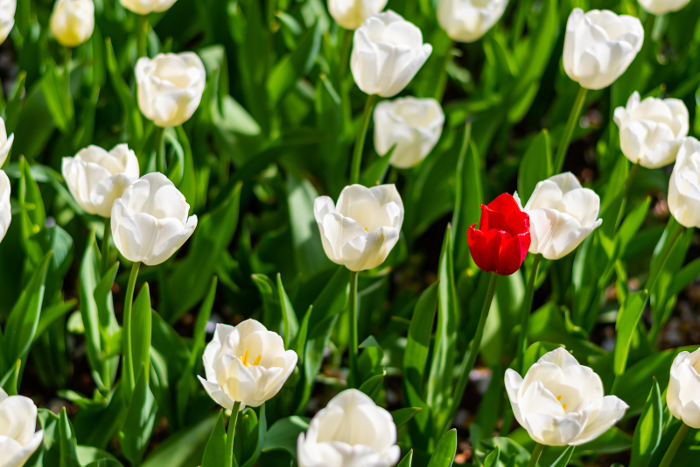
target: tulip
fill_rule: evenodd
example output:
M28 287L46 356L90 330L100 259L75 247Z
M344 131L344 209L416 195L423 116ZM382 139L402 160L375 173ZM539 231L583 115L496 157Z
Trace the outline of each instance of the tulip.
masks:
M232 410L235 403L256 407L274 397L280 390L296 366L298 358L296 352L289 350L285 351L283 339L277 334L268 330L256 320L248 319L234 327L218 323L213 340L206 347L203 356L206 379L199 377L200 381L213 400L226 409Z
M192 234L197 224L197 215L187 217L190 207L183 195L166 176L160 173L149 173L139 179L125 190L121 198L115 201L112 210L111 230L115 244L124 257L133 262L141 262L152 266L162 263L171 257L185 242Z
M57 0L50 18L50 26L52 33L59 43L66 47L75 47L87 41L93 34L95 23L95 18L94 5L92 0Z
M392 97L404 89L432 53L432 45L424 44L421 30L391 10L369 17L354 34L351 62L351 70L358 87L367 94L375 94L385 97Z
M0 0L0 44L4 43L14 26L14 18L16 10L17 0Z
M587 443L597 438L621 419L629 406L615 396L605 396L600 377L588 367L580 365L575 358L560 347L541 357L528 371L524 379L511 368L506 371L505 384L515 417L521 426L525 428L532 439L538 443L549 446L580 445Z
M440 25L447 33L449 37L456 41L470 43L478 40L501 18L508 4L508 0L440 0L437 14Z
M655 15L662 15L668 13L677 11L683 8L688 4L690 0L638 0L643 9L648 12Z
M89 214L96 214L106 218L111 216L114 201L122 196L126 188L139 178L139 167L136 155L125 143L115 147L109 152L97 146L90 146L82 150L74 157L67 157L62 159L62 172L71 193L78 204Z
M593 10L585 13L577 7L572 12L567 22L563 56L564 68L569 77L586 89L601 89L610 85L626 70L642 47L644 36L644 31L640 21L635 17L624 15L619 16L608 10Z
M0 117L0 168L4 164L9 154L13 144L14 138L14 134L11 134L8 139L4 120Z
M11 189L10 180L4 171L0 170L0 242L4 239L11 222L11 204L10 199Z
M43 439L43 431L34 432L37 421L37 407L31 399L23 396L10 396L0 387L0 467L22 467L39 447Z
M441 135L444 122L444 114L439 103L433 99L417 99L413 97L399 98L393 102L387 101L381 102L374 111L375 130L374 135L375 148L380 156L385 156L393 147L390 162L393 166L400 168L409 168L418 164L430 153L437 143Z
M404 207L400 196L394 185L382 185L370 188L359 185L352 185L345 188L339 196L337 206L333 202L331 198L323 196L316 199L314 205L314 214L319 227L324 249L330 260L345 266L352 271L360 271L374 268L382 264L398 240L404 216Z
M142 15L147 15L154 12L163 12L169 9L174 4L176 0L120 0L123 7L135 13Z
M521 267L531 243L530 228L530 220L528 214L522 210L514 197L508 194L502 194L488 205L481 205L481 216L478 230L475 223L468 230L468 243L472 257L479 268L486 272L496 272L500 275L506 276L514 273Z
M364 23L366 19L381 12L386 5L387 0L329 0L328 3L329 12L336 22L345 29L354 30L358 28Z
M615 108L614 119L620 130L620 142L623 153L631 162L649 168L658 168L674 162L678 149L688 133L689 127L689 113L683 101L671 98L667 99L661 99L649 97L640 102L640 94L635 91L630 97L626 106Z
M668 205L670 211L679 223L686 227L700 227L700 142L692 137L687 137L679 148L674 168L669 182Z
M299 467L392 467L399 461L400 449L397 445L397 428L391 414L383 408L376 405L370 397L355 389L348 389L335 396L328 404L313 417L306 432L299 435L297 443L297 454Z
M700 348L691 353L686 351L680 352L674 360L670 372L670 379L667 394L667 405L672 415L687 425L693 428L700 428Z
M586 237L602 223L602 219L597 219L600 207L600 199L594 191L582 187L575 176L568 172L551 177L537 184L535 189L524 209L530 217L530 229L531 241L529 252L535 254L541 254L546 258L552 260L559 259L565 256L578 246ZM520 203L516 192L516 202Z
M160 54L153 59L143 57L138 60L135 71L138 88L138 101L141 112L158 126L163 128L180 125L190 119L199 106L206 83L206 71L200 58L195 53L188 52L180 54Z

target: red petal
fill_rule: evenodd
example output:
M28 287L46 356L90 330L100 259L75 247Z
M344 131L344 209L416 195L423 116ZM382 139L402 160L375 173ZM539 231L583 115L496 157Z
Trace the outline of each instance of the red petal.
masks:
M512 237L503 243L499 255L498 274L505 276L515 273L521 266L528 252L531 240L529 233L523 234Z
M497 270L499 262L499 252L506 233L495 230L489 230L487 233L476 229L474 224L469 229L467 233L469 246L472 257L479 268L486 272L492 272Z
M503 193L494 200L488 205L489 209L500 212L507 218L513 213L522 212L518 204L515 200L513 196L507 193Z

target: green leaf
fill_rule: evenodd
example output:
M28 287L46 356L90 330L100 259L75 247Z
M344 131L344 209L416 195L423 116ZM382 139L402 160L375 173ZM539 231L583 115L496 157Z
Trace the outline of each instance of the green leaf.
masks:
M451 467L456 453L457 443L457 433L456 429L452 429L444 434L440 440L429 462L428 467Z
M498 467L499 465L500 451L500 447L496 445L496 449L495 449L488 455L484 461L484 467Z
M219 467L224 463L226 444L226 437L227 437L224 426L224 410L222 409L219 413L215 425L205 449L204 456L202 460L201 467Z
M360 386L359 390L372 398L376 398L381 390L386 372L378 375L373 376L367 380Z
M633 334L639 323L648 295L647 291L641 291L630 294L618 313L616 325L617 336L614 353L614 371L616 375L623 375L627 364Z
M575 446L568 446L567 448L555 462L550 467L566 467L568 464L574 452Z
M398 409L391 412L392 417L397 428L399 428L407 423L419 412L424 409L419 407L405 407L407 408Z
M397 466L398 467L411 467L412 463L413 455L413 450L410 450Z
M58 443L60 451L60 456L59 467L80 467L76 450L76 441L72 426L68 418L67 413L65 408L63 408L60 413L58 427L59 428Z
M518 193L522 201L524 206L530 198L537 184L551 176L553 170L551 161L552 157L549 134L545 128L538 134L530 144L523 157L519 167L517 184L518 188Z
M467 269L472 262L466 235L467 227L479 221L481 213L480 206L485 200L483 184L482 164L475 142L470 140L469 149L464 151L464 159L460 158L458 162L456 175L459 180L458 203L456 203L452 221L452 228L455 233L454 256L455 267L459 270Z
M660 444L663 433L663 412L661 398L661 394L658 383L655 381L652 388L641 416L636 426L633 438L630 467L647 467L652 457Z
M157 405L147 381L147 371L142 365L139 374L120 436L122 440L122 450L126 458L133 463L138 463L149 443L150 439L156 419Z
M263 447L263 452L278 450L284 450L290 453L291 457L296 459L296 452L297 442L299 435L307 430L309 423L309 419L297 416L290 417L281 419L274 423L267 433Z
M107 67L112 85L116 92L121 104L123 114L127 124L127 134L133 148L143 137L143 124L140 112L137 106L129 87L122 76L110 38L106 38L105 42L106 46L106 59Z
M183 174L179 182L176 186L184 196L190 206L189 216L193 214L196 203L196 195L197 191L196 182L196 174L194 164L192 151L190 143L186 133L182 126L178 126L175 130L177 135L177 140L180 144L183 150Z
M212 415L194 425L171 436L163 443L158 446L148 457L141 467L189 467L198 466L203 456L206 444L215 425L217 417Z
M150 371L151 329L152 328L150 298L149 287L146 282L133 305L131 319L130 323L124 323L125 340L124 353L124 357L125 365L132 365L132 372L124 371L124 392L125 400L129 400L133 397L131 391L137 386L137 382L130 379L142 372L146 383L148 383ZM134 457L129 460L137 459Z
M21 360L17 360L9 369L1 379L0 377L0 387L10 396L17 395L18 393L19 380L21 365Z
M277 286L282 317L283 319L284 341L288 348L293 340L295 339L299 331L299 325L296 314L282 283L281 274L277 273Z

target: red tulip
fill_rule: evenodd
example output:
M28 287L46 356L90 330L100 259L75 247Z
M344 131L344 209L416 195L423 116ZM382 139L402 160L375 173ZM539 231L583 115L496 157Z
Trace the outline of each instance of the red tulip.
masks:
M505 276L515 273L521 266L527 254L531 242L529 217L510 194L502 194L488 205L481 205L482 212L479 227L475 229L476 223L470 227L467 234L469 247L472 257L479 268L486 272L496 272L500 275Z

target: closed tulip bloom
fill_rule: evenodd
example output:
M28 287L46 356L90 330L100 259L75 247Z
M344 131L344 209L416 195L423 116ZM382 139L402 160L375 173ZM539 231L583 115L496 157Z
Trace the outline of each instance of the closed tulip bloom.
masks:
M367 94L377 94L383 97L392 97L402 91L426 61L432 52L432 45L424 44L421 30L391 10L370 17L355 31L351 62L351 68L355 81L360 89Z
M478 40L501 18L508 4L508 0L440 0L437 14L440 25L454 41L470 43Z
M441 135L445 117L440 105L435 99L419 99L412 97L398 99L394 101L382 101L376 108L374 112L374 119L375 123L374 138L375 148L380 156L384 156L395 146L391 156L390 163L394 166L400 168L409 168L418 164L430 153L437 143Z
M43 439L43 431L35 432L37 420L37 408L31 399L23 396L10 396L0 387L0 467L22 467L39 447Z
M14 26L15 21L14 19L16 11L17 0L0 0L0 44L4 43Z
M138 102L142 113L160 127L168 127L180 125L190 119L200 104L206 81L206 71L200 58L195 53L188 52L179 54L160 54L153 59L143 57L138 60L135 71L138 88Z
M404 216L404 207L400 196L394 185L382 185L370 188L359 185L353 185L345 188L339 197L337 205L327 196L316 198L314 206L314 214L319 227L325 252L331 261L345 266L352 271L360 271L374 268L382 264L398 240Z
M667 405L672 415L687 425L693 428L700 428L700 348L691 353L686 351L680 352L674 360L670 372L670 379L667 394Z
M621 149L626 157L632 162L648 168L658 168L673 163L680 145L688 134L689 126L689 113L683 101L671 98L667 99L661 99L649 97L640 102L640 94L635 91L628 100L626 107L617 107L614 112L614 119L619 128Z
M62 159L62 172L71 193L76 201L87 213L109 218L112 212L112 208L115 200L121 197L128 186L139 178L139 167L136 155L125 143L117 146L109 152L97 146L90 146L82 150L74 157L67 157Z
M692 137L687 137L679 149L675 165L669 182L668 205L670 211L679 223L686 227L700 227L700 142Z
M638 0L643 9L648 12L655 15L662 15L668 13L677 11L683 8L688 4L690 0Z
M11 204L10 199L11 189L10 180L4 171L0 170L0 242L4 239L11 222Z
M642 47L645 32L638 18L625 15L619 15L607 10L594 10L584 13L581 9L577 8L572 11L567 23L563 55L564 68L569 77L587 89L602 89L613 83L620 75L624 73Z
M8 139L4 120L0 117L0 167L2 167L7 159L13 144L14 138L14 134L11 134Z
M124 257L133 262L141 262L151 266L162 263L171 257L185 242L192 234L197 225L197 215L187 217L190 207L183 195L166 176L160 173L148 173L127 188L121 198L117 199L113 205L111 226L114 242Z
M535 189L524 209L530 217L530 229L531 241L529 252L535 254L541 254L546 258L551 260L560 259L572 251L594 230L602 224L602 219L598 219L600 204L600 198L595 192L582 186L573 174L567 172L552 177L537 184Z
M366 19L373 15L380 13L386 5L387 0L329 0L328 3L329 12L336 22L345 29L354 30L358 28L364 23Z
M163 12L169 9L174 4L176 0L120 0L123 7L135 13L142 15L146 15L155 12Z
M580 365L575 358L560 347L541 357L528 371L524 379L515 370L507 369L505 377L505 386L517 421L524 428L535 442L548 446L581 445L596 439L619 421L630 407L616 396L605 396L600 377L588 367Z
M203 355L203 360L206 378L199 377L200 381L213 400L226 409L232 410L235 402L239 402L243 405L257 407L275 396L280 390L296 366L298 358L296 353L292 350L285 351L283 339L277 334L268 330L256 320L248 319L234 327L218 323L213 340L207 346Z
M531 241L529 215L523 211L514 197L508 194L503 194L487 205L481 205L481 216L478 230L473 223L467 233L470 252L477 266L485 272L496 272L500 275L505 276L515 273L521 266L528 252Z
M399 461L400 449L397 445L397 429L391 414L383 408L376 405L372 399L357 389L347 389L336 396L312 418L307 432L300 434L297 443L297 455L299 467L392 467Z
M57 0L50 19L50 26L52 34L61 45L68 47L75 47L85 42L92 36L95 24L94 5L92 0Z

